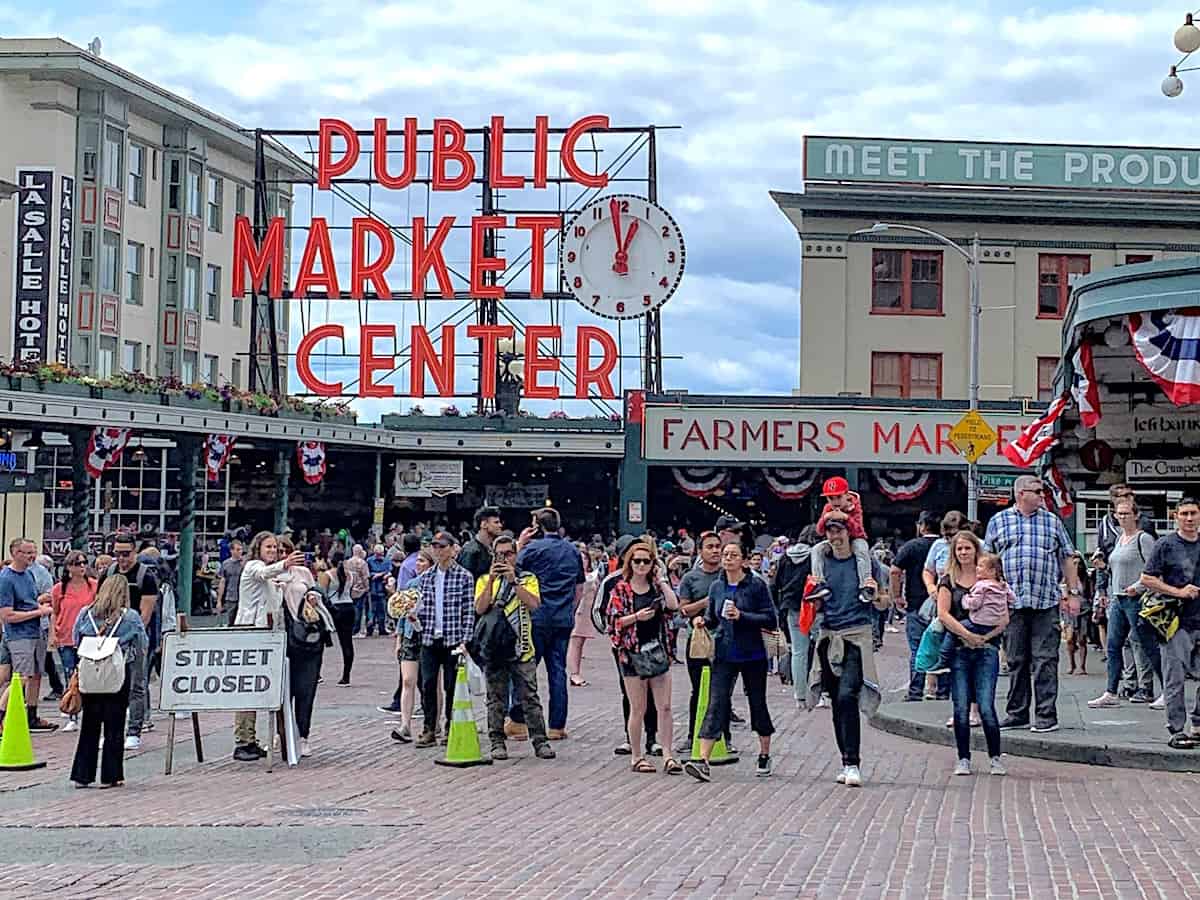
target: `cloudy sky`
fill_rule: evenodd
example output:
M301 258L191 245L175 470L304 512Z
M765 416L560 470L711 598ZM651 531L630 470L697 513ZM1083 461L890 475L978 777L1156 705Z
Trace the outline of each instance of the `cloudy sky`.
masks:
M594 5L509 0L502 2L383 3L306 0L172 4L146 0L118 0L103 5L69 0L11 6L0 0L0 35L59 35L81 46L100 34L107 59L247 126L314 129L320 116L337 115L365 129L376 115L416 115L425 127L436 114L477 126L496 113L527 127L540 112L561 126L584 114L606 113L615 124L679 125L659 138L659 197L678 219L687 240L687 274L664 314L667 385L697 392L786 393L796 384L799 266L797 235L769 198L768 189L801 190L801 143L805 133L995 140L1193 145L1200 79L1176 102L1163 99L1157 85L1176 56L1170 38L1184 11L1177 4L971 3L821 3L798 0L616 0ZM423 197L380 200L380 212L398 226L420 211ZM372 313L372 320L413 322L415 311ZM526 322L547 322L545 307L517 312ZM624 327L625 352L636 353L636 328ZM629 362L622 385L636 386L636 363ZM573 307L563 313L568 325L587 320ZM332 315L354 321L356 312L342 309ZM363 405L369 419L385 404Z

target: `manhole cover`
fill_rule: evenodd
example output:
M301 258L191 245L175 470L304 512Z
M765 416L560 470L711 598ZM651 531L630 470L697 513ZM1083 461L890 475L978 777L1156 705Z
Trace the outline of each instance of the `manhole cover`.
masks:
M357 808L319 807L295 809L287 811L289 815L301 817L327 818L347 817L367 812L366 810Z

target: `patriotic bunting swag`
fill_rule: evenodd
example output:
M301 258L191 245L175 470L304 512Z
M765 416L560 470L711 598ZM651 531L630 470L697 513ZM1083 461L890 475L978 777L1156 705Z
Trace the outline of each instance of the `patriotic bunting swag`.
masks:
M673 467L672 471L679 488L687 495L698 498L706 497L722 486L728 478L728 471L720 467Z
M1072 366L1074 373L1071 392L1079 409L1082 426L1092 428L1100 421L1102 413L1098 387L1096 379L1091 344L1086 341L1082 341L1072 357Z
M931 480L931 472L919 472L908 470L875 470L874 477L881 491L890 501L899 502L912 500L923 494L929 487Z
M1050 487L1049 495L1046 499L1051 507L1063 518L1070 516L1074 510L1073 499L1065 478L1057 466L1050 466L1046 473L1045 483Z
M1068 404L1070 395L1064 394L1054 400L1040 418L1025 428L1016 439L1005 445L1002 449L1004 456L1017 467L1027 468L1059 441L1054 432L1054 425Z
M1129 327L1136 356L1146 370L1173 403L1178 406L1200 402L1200 310L1192 308L1178 311L1160 311L1141 314L1132 312L1129 316Z
M205 444L205 463L208 482L218 482L222 470L228 462L235 440L235 436L227 434L213 434L208 437Z
M104 471L118 460L130 437L131 430L106 427L96 427L93 431L87 448L85 468L89 476L95 479L100 478Z
M323 442L306 441L297 443L297 461L302 471L305 482L311 485L319 484L323 480L326 470L326 451Z
M771 490L778 498L785 500L800 500L809 493L816 481L819 469L763 467L762 471L764 479Z

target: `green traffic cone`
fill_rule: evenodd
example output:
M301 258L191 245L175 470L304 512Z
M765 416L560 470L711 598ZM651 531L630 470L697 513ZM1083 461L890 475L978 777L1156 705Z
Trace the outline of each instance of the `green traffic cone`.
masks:
M711 666L705 665L702 671L697 706L697 715L694 725L691 755L692 761L701 761L700 731L707 712L710 691L711 671ZM739 762L739 756L729 753L722 733L714 744L708 762L710 766L733 764Z

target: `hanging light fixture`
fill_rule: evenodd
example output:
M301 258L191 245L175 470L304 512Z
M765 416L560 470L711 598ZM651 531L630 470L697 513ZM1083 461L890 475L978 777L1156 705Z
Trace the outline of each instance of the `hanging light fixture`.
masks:
M43 438L43 429L37 428L32 430L30 437L25 440L23 445L24 449L31 450L38 450L45 446Z

